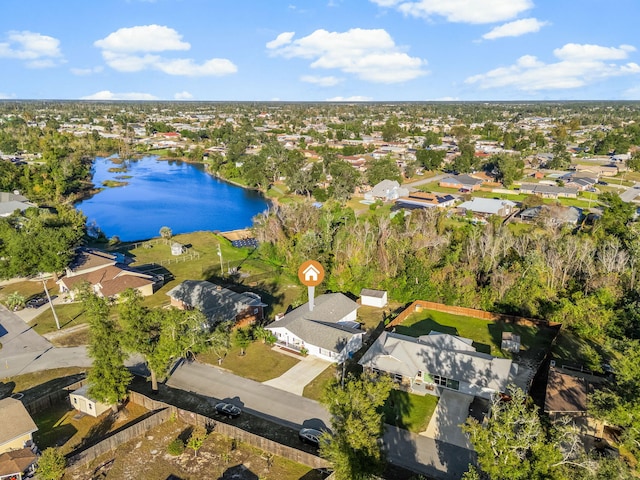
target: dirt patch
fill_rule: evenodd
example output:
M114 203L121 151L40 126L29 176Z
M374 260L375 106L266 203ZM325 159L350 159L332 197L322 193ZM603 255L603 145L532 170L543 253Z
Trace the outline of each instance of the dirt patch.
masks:
M177 420L170 420L150 431L144 436L122 445L115 451L96 460L85 467L69 470L65 476L74 480L81 480L97 478L116 479L137 478L151 480L165 480L169 478L182 480L201 479L226 479L249 480L268 479L297 480L320 480L325 477L319 472L279 457L269 455L259 450L216 433L209 434L196 456L193 450L186 448L182 455L172 456L167 451L168 444L177 438L188 438L191 427Z

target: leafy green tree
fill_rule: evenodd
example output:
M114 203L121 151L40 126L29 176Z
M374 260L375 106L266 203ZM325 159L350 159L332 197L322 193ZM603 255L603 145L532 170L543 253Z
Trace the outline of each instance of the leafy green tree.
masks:
M391 142L397 140L399 135L402 131L401 126L400 128L398 119L395 115L388 118L385 123L382 129L382 137L385 142Z
M161 227L159 232L161 237L164 239L169 239L172 237L173 233L170 227L166 226L162 226L164 227Z
M139 291L128 289L120 295L119 316L124 335L124 343L128 351L141 354L145 359L151 374L152 390L158 391L158 378L165 376L171 364L177 359L201 351L204 347L207 333L203 330L207 320L202 313L196 310L188 311L173 309L150 309L143 305Z
M332 416L332 435L324 435L321 440L320 452L332 465L337 480L361 480L368 479L380 472L383 466L384 458L379 441L384 431L383 417L381 410L392 388L392 380L386 375L378 376L366 373L359 378L348 376L343 389L336 378L330 383L323 394L322 401L327 407Z
M86 288L81 297L89 320L90 332L90 340L88 348L88 352L93 361L92 367L89 371L87 378L89 385L89 394L97 400L107 404L117 404L127 397L127 387L131 380L131 374L124 365L125 355L120 341L121 335L116 322L110 315L110 306L107 299L95 295Z
M498 172L498 179L502 182L505 187L511 186L514 182L522 178L524 169L524 161L518 156L502 154L499 154L492 157L491 162L494 165Z
M220 322L207 338L206 343L207 348L218 357L218 362L220 364L228 352L231 346L231 322Z
M637 151L633 153L633 154L627 162L627 167L635 172L640 171L640 151Z
M370 160L367 163L367 168L366 175L368 184L373 186L386 179L389 180L394 180L400 182L402 181L402 174L394 159L389 155L382 158Z
M446 152L444 150L440 150L418 149L416 152L416 159L422 166L428 170L435 170L440 169L442 165L446 156Z
M635 213L635 206L631 203L623 202L617 193L606 192L599 195L599 200L605 207L602 215L599 221L599 225L604 229L606 233L613 235L623 240L627 240L629 236L629 230L627 226L632 219Z
M233 338L234 345L238 347L241 351L240 355L244 356L246 352L246 348L250 345L252 340L249 331L245 328L239 328L235 330Z
M640 405L638 401L640 397L640 340L623 339L614 343L616 354L610 365L615 373L615 379L603 389L597 389L590 397L590 404L597 415L613 424L623 428L622 439L625 446L636 456L640 455Z
M43 451L37 462L36 473L37 480L58 480L62 478L65 472L66 464L66 458L60 450L55 448L49 447Z
M188 448L192 449L194 452L194 457L196 457L199 450L202 446L207 437L207 432L205 428L201 426L196 426L193 430L189 439L187 443Z
M360 180L359 172L348 163L341 160L337 160L330 165L329 170L332 178L330 186L328 190L329 196L334 199L341 201L345 201L349 199L353 193Z

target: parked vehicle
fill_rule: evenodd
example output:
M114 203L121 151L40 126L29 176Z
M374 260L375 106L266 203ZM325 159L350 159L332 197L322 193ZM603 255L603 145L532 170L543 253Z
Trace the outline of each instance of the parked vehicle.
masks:
M220 402L215 405L215 409L218 414L227 416L229 418L235 418L239 416L242 412L240 408L230 403Z
M29 308L37 308L47 303L49 301L45 298L43 297L39 297L37 298L33 298L26 302L26 307Z
M307 443L318 447L320 442L320 437L323 433L322 431L310 428L302 428L298 434L299 438L303 443Z

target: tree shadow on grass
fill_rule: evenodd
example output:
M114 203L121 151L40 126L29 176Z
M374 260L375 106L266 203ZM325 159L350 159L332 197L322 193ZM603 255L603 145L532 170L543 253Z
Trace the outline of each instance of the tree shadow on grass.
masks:
M260 477L253 472L248 468L242 464L238 464L238 465L228 468L223 472L222 476L218 477L218 480L229 480L233 479L238 480L259 480Z
M427 316L427 317L411 325L398 325L394 327L396 333L413 337L418 337L424 335L428 335L431 331L435 331L441 333L459 336L457 328L449 326L443 325L434 320L431 316Z

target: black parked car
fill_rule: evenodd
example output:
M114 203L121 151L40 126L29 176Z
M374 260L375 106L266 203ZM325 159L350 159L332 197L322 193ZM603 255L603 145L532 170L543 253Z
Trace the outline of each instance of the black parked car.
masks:
M322 431L310 428L302 428L298 434L299 438L303 443L307 443L318 447L320 442L320 437L323 433Z
M215 409L218 414L224 415L230 418L234 418L238 417L241 413L241 409L233 404L222 402L215 404Z

